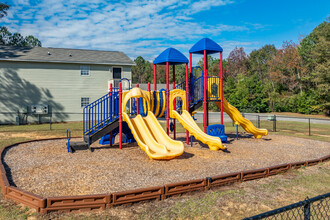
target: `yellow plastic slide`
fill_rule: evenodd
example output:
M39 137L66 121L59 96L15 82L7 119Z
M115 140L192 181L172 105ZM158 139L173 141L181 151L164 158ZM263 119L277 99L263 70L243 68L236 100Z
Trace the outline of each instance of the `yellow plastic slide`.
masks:
M251 121L250 121L242 116L240 112L233 106L229 104L225 98L223 98L223 108L224 112L226 112L235 123L241 125L245 131L254 135L255 138L261 138L262 136L266 136L268 133L267 129L259 129L254 126ZM216 102L217 105L220 109L221 107L221 102Z
M203 143L208 145L210 149L216 151L220 149L224 150L227 148L223 146L221 141L219 137L216 137L205 134L199 127L191 116L188 111L184 110L183 110L181 116L177 111L173 110L172 111L172 115L182 124L184 128L190 132L195 138Z
M136 117L131 119L126 112L122 112L123 121L127 122L128 125L136 141L141 148L150 158L155 159L171 159L183 154L184 150L184 146L182 142L173 140L167 135L163 129L150 109L150 93L142 90L139 88L134 88L129 91L123 92L123 96L122 109L126 109L125 108L128 102L132 98L139 98L141 97L147 102L148 114L146 117L142 117L139 113Z
M143 118L141 115L137 115L135 118L131 119L129 117L124 111L123 114L123 120L126 121L131 130L134 137L140 147L150 158L155 159L163 159L165 160L172 159L183 154L184 150L184 146L182 142L173 140L169 137L167 135L151 111L149 111L147 116Z

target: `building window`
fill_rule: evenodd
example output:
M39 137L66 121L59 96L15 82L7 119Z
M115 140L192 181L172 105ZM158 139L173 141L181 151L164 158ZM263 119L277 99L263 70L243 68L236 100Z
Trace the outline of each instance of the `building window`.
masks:
M89 105L89 97L81 97L81 107L85 107L85 106Z
M117 67L113 67L113 79L121 79L121 76L122 68Z
M80 66L81 70L81 76L89 76L90 74L90 66Z

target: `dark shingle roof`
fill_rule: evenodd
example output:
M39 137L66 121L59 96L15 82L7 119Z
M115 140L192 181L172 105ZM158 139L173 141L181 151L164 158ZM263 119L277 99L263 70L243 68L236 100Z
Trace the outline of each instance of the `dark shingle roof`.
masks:
M27 47L20 47L6 46L0 45L0 60L17 61L41 62L70 63L95 64L102 64L125 65L136 65L127 55L122 52L114 51L101 51L95 50L73 49L57 48L35 47L31 48Z

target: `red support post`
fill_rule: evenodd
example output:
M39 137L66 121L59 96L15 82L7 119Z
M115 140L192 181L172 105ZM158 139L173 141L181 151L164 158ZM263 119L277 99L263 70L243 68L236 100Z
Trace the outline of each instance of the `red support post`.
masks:
M207 112L206 116L207 114L206 121L208 127L209 125L209 112L208 105L209 107L208 92L209 88L207 87L209 86L208 81L209 83L208 78L208 59L206 54L206 83L207 81L206 88L206 93L207 101L206 114Z
M186 64L186 108L188 109L186 109L189 113L189 80L188 73L189 75L188 70L188 64ZM186 131L186 142L188 146L189 144L189 133L187 129ZM190 61L191 63L191 58Z
M110 103L111 101L110 106L110 112L109 110L110 114L110 117L112 117L111 113L112 115L112 98L111 98L113 90L113 86L111 82L110 84ZM110 137L109 142L111 148L112 146L112 136L113 134L111 130L110 135Z
M137 116L139 113L139 98L136 98L137 112ZM136 84L136 87L139 88L139 84Z
M170 63L166 62L166 114L167 130L167 135L169 135L169 64Z
M223 126L223 72L222 57L222 52L220 52L220 87L221 103L221 123Z
M175 65L173 65L173 78L172 76L173 80L173 91L175 88ZM174 129L173 128L174 136L174 140L176 140L176 123L175 119L173 119ZM175 98L173 101L173 106L174 110L176 109L175 106Z
M156 64L154 64L154 91L158 90L157 89L157 75Z
M151 86L149 81L148 83L148 91L151 98ZM148 115L148 110L147 110L149 107L148 105L146 110L143 111L146 111ZM154 111L151 109L151 105L150 107L151 111ZM149 103L151 104L151 102Z
M205 49L204 52L204 104L203 102L204 106L204 132L207 133L207 75L206 77L207 71L207 54Z
M190 70L189 75L189 79L191 77L193 73L192 72L192 53L190 53L189 56L190 61L189 66Z
M119 148L122 149L122 84L120 81L119 86Z

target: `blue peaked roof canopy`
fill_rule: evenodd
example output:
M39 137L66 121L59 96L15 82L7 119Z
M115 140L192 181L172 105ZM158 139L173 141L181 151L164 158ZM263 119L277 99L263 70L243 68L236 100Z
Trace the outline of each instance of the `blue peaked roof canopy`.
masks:
M204 54L204 51L205 49L207 54L211 54L221 52L223 51L222 47L217 44L217 43L212 40L208 38L204 38L200 40L195 44L193 45L189 51L189 53L200 54Z
M166 65L166 62L169 62L169 66L170 65L182 64L190 62L188 60L181 52L174 48L169 48L165 50L154 60L153 64Z

